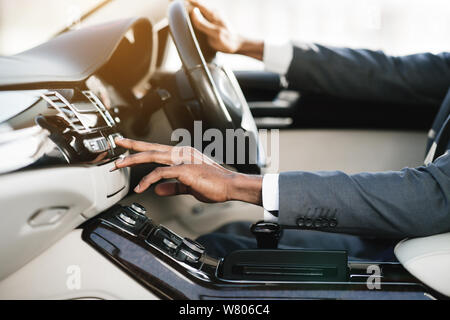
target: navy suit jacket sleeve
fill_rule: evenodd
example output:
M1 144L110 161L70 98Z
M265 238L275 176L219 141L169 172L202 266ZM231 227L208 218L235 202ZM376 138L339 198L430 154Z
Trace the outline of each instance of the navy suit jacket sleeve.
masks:
M360 100L415 104L433 104L438 105L444 98L450 84L450 53L433 54L427 53L396 57L387 55L380 51L332 47L315 44L299 44L294 47L294 56L286 77L292 88L305 92L321 93L343 98Z
M279 178L280 194L279 224L287 226L311 228L319 230L352 234L391 237L395 238L425 236L447 232L450 232L450 153L448 152L436 160L430 165L418 168L406 168L398 172L366 173L350 175L340 172L294 172L282 173Z
M350 175L340 172L293 172L281 174L279 179L280 197L279 223L286 226L344 233L400 238L422 236L450 232L450 156L448 151L430 165L417 168L406 168L401 171ZM428 103L439 104L444 98L450 84L450 54L419 54L402 57L393 57L380 52L342 48L334 48L316 45L302 45L294 48L294 58L287 75L291 86L304 91L318 92L344 98L405 103Z

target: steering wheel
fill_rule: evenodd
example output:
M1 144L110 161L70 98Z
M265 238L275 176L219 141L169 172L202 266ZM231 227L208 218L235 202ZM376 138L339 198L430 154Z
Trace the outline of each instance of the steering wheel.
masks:
M169 25L171 34L182 62L185 73L201 107L202 120L206 122L207 127L218 129L224 133L228 129L243 129L250 139L254 139L256 150L248 150L248 159L253 159L257 168L265 167L265 154L259 140L257 127L245 97L233 72L224 66L216 63L214 58L211 63L207 63L201 49L187 10L184 1L178 0L171 3L169 10Z

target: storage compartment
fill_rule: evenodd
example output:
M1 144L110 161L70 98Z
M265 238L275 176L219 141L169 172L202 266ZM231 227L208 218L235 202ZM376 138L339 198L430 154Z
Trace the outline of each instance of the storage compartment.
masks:
M348 271L348 260L346 251L317 251L295 250L245 250L233 252L224 259L219 273L220 277L226 280L269 281L303 281L326 282L345 282L349 280Z

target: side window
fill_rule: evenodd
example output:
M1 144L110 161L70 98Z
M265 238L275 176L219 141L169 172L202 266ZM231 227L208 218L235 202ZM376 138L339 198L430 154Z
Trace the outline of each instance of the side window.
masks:
M235 30L255 38L266 39L290 39L331 45L384 50L389 53L399 55L426 51L435 52L448 51L450 48L448 40L450 33L450 1L446 0L244 0L208 0L208 3L217 8L223 13ZM261 69L263 65L247 58L236 56L224 56L223 59L236 69Z

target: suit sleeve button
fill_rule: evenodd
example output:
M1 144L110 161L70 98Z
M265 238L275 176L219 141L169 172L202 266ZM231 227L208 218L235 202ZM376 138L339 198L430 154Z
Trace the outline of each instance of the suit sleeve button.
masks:
M305 220L305 226L309 228L312 227L313 223L312 219L309 219L309 218Z
M337 226L338 223L336 219L331 219L329 224L331 228L332 227L333 228Z
M316 219L314 221L314 227L317 228L321 228L323 225L322 219L320 218Z
M301 218L297 219L297 226L300 227L304 227L305 225L305 220L304 218Z

